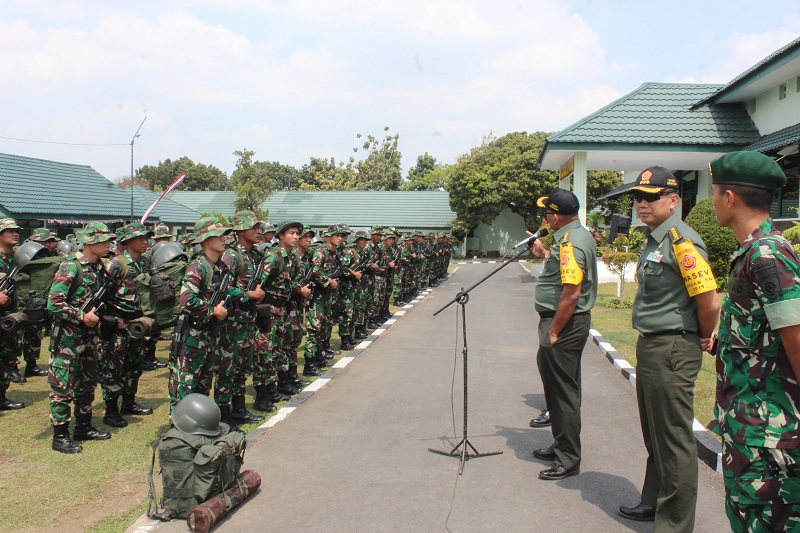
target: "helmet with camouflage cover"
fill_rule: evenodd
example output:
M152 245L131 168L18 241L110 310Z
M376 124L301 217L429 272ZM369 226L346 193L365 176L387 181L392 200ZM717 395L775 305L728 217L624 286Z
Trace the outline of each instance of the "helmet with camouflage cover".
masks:
M169 227L163 224L159 224L154 227L153 235L154 239L158 240L163 239L171 239L172 235L170 231Z
M218 436L221 431L220 425L221 415L220 409L214 400L205 395L192 392L179 401L172 412L171 419L175 427L184 433L209 436Z
M359 239L371 239L370 235L367 231L363 230L359 230L355 232L354 237L354 241L356 241Z
M207 239L211 237L221 237L229 234L232 230L223 224L217 217L212 216L208 216L202 218L195 223L195 230L196 236L193 242L196 244L200 244Z
M277 230L276 234L281 235L289 229L293 227L298 229L298 231L302 231L304 227L302 223L294 221L296 222L286 222L281 225Z
M153 236L153 231L149 230L138 220L127 225L122 228L122 234L117 236L116 242L123 243L137 237L144 236L149 238L149 237Z
M266 221L262 223L261 232L263 234L271 233L275 233L276 231L276 227L271 223Z
M236 213L233 217L232 222L234 231L246 231L260 224L258 218L254 212L249 210L244 210Z
M30 236L30 240L32 241L41 243L51 241L51 240L58 241L59 239L55 233L46 228L35 228Z
M75 231L79 244L89 245L107 242L115 238L115 234L103 223L98 221L89 222L82 230Z

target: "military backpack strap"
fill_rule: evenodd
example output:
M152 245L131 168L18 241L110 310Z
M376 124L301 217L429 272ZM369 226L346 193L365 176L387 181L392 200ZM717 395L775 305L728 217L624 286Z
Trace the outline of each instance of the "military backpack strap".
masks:
M159 512L156 490L153 478L155 460L159 445L163 437L163 435L151 444L152 451L151 466L147 477L149 486L147 516L151 518L155 518L164 521L170 520L163 512Z
M76 274L66 296L66 301L69 302L75 294L78 288L82 285L83 279L83 268L80 262L77 258L71 260L76 266Z

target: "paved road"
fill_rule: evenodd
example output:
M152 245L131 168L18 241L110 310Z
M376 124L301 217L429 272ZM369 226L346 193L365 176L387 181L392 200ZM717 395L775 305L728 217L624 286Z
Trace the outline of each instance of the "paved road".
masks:
M428 447L450 449L462 435L462 371L460 349L461 332L456 326L457 305L434 318L432 314L454 296L460 286L469 286L496 265L466 264L382 334L332 381L294 411L288 419L266 432L247 452L245 467L259 471L263 479L260 491L226 519L216 531L349 532L447 531L460 532L651 532L652 524L631 522L617 516L618 505L637 503L645 459L633 389L589 341L583 359L583 458L581 475L556 482L538 481L536 473L547 465L531 456L531 449L550 444L549 429L530 429L527 422L545 406L535 361L537 319L532 306L534 285L518 265L510 265L473 292L467 309L470 382L469 440L481 451L503 451L502 455L469 460L458 477L458 460L427 452ZM727 531L721 477L701 463L697 532ZM186 531L185 522L178 521L152 529L159 532Z

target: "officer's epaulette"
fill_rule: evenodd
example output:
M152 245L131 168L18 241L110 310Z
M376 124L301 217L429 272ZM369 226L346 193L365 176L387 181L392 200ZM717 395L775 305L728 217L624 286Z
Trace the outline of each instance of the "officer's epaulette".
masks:
M568 242L569 238L569 232L566 232L560 242L562 244Z
M672 236L673 240L673 242L678 242L683 239L683 238L675 226L674 226L670 228L670 232Z

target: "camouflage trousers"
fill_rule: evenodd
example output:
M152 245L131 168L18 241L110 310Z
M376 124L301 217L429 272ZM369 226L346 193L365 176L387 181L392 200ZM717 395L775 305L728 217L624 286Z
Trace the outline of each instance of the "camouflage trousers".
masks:
M368 313L368 318L377 317L382 312L385 298L386 296L386 286L387 278L383 275L378 275L376 274L373 279L372 292L368 293L367 298Z
M303 323L304 315L304 304L294 300L290 300L287 309L288 322L287 327L291 340L290 348L287 352L290 359L290 364L297 365L297 351L302 341L304 333L304 327Z
M726 512L733 532L780 532L800 531L800 448L788 449L780 449L760 447L751 447L730 441L727 435L723 435L722 459L724 479Z
M342 284L339 288L336 302L339 319L339 336L343 338L353 338L357 321L357 314L356 305L358 285L354 283L347 282Z
M332 336L333 324L333 320L331 320L336 310L335 304L338 298L339 288L325 291L325 297L324 301L325 305L324 310L324 315L326 319L325 325L323 346L327 346L330 344L330 340Z
M69 423L71 418L70 404L74 404L75 416L91 415L95 394L95 388L99 380L98 364L101 347L98 329L63 321L61 339L51 354L48 380L51 390L49 395L50 405L50 418L53 425L64 425Z
M104 401L113 400L121 396L135 395L138 388L138 381L143 371L147 342L143 339L133 339L126 330L119 330L112 335L111 339L102 344L102 355L99 366L102 394Z
M217 343L214 368L214 397L217 404L221 406L230 406L233 397L244 396L246 379L252 368L253 362L254 340L254 325L252 316L249 312L242 314L238 313L233 317L226 319Z
M210 331L190 326L186 330L184 340L175 359L170 358L169 365L170 374L168 388L170 399L170 412L180 400L189 394L194 392L208 395L211 389L214 359L217 337Z
M329 308L328 299L328 295L325 291L315 292L313 298L306 309L305 318L305 323L307 334L305 346L304 357L306 364L314 361L325 344L326 336L330 313L325 311Z
M395 271L392 282L392 294L395 301L402 298L402 294L403 280L405 273L406 267L401 267Z
M27 365L34 364L34 366L40 357L41 347L41 340L42 340L45 327L43 324L27 324L23 330L22 341L22 356Z
M397 270L391 269L393 270L388 271L385 280L385 285L383 299L383 305L381 309L388 310L393 293L394 280L398 277L397 274Z
M290 353L293 333L289 323L286 309L271 306L271 313L268 331L260 333L256 339L256 354L254 358L254 373L253 382L254 386L271 384L276 382L278 373L289 370Z
M10 383L10 373L16 369L16 363L20 350L20 331L9 333L0 330L0 393L4 393L8 390Z

